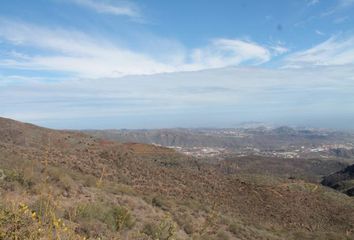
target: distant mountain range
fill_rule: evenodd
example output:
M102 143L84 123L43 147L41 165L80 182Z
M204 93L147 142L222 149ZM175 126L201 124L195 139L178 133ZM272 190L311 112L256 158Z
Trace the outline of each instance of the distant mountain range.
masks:
M159 144L163 146L178 146L199 147L203 146L214 147L242 147L251 145L255 147L264 148L279 148L283 146L296 145L322 144L335 142L339 144L349 142L354 143L354 134L327 130L305 129L296 129L284 126L270 129L265 127L249 128L221 129L182 129L184 128L170 129L140 130L86 130L85 132L91 135L103 138L125 142L136 142L153 144Z

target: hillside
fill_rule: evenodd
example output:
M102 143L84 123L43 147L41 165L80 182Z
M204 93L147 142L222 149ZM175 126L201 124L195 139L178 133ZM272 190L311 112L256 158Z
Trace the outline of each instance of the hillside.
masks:
M321 183L326 186L328 186L347 194L350 196L354 196L354 165L351 165L342 170L328 176L324 177L324 178Z
M235 171L239 168L228 161L211 162L186 156L167 148L144 144L124 143L101 139L77 132L51 130L6 119L0 118L0 193L2 197L0 208L0 239L47 239L54 235L64 239L165 239L354 239L354 199L313 182L308 182L303 179L283 177L268 171L262 173L261 161L257 172Z

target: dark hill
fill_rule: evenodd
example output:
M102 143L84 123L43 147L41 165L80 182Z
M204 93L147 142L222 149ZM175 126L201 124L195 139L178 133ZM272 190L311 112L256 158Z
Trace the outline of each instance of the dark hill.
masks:
M354 196L354 165L351 165L340 171L325 177L321 183L326 186L328 186L335 189L343 192L349 195L350 196Z

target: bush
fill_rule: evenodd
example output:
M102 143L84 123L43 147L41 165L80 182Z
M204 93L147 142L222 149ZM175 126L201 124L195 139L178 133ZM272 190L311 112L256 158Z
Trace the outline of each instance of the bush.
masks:
M231 233L236 234L240 231L240 226L236 223L231 223L228 228L228 229Z
M50 176L50 179L61 189L66 190L64 191L69 191L74 188L75 184L75 182L65 171L67 170L55 167L49 167L48 170L48 176Z
M176 225L168 218L166 218L158 224L156 223L149 223L145 224L142 230L142 233L146 235L155 240L170 240L175 239L176 231Z
M230 239L229 235L225 232L223 231L219 231L216 236L217 236L217 239L220 240L229 240Z
M1 208L0 211L0 239L36 239L41 235L38 231L38 224L34 221L26 214L22 212L18 211L19 212L14 212Z
M111 206L104 203L89 203L78 206L76 212L76 216L74 216L74 220L78 222L96 222L98 221L104 223L109 229L117 231L121 231L125 229L131 229L135 223L128 209L120 206Z
M62 219L56 217L51 210L49 210L52 214L43 214L49 217L44 219L42 217L38 216L36 212L32 210L25 204L18 204L20 205L16 208L14 204L12 209L0 207L0 239L26 239L30 240L45 239L82 239L80 236L74 233L73 229L67 227Z
M82 179L83 183L84 186L87 187L95 187L97 185L98 179L95 177L91 175L83 175L81 179Z
M116 231L119 231L125 228L130 229L133 227L135 222L134 221L128 209L118 206L119 207L114 207L111 211L113 219L113 223Z
M167 201L163 199L160 197L153 197L152 202L151 202L153 206L160 208L165 211L167 211L170 207L170 206Z
M185 213L183 214L179 214L175 216L174 217L175 220L182 229L189 235L190 235L195 231L193 223L193 219L189 214Z
M43 219L50 218L50 215L57 210L54 203L52 199L48 197L40 197L32 204L31 205L31 209L37 213L37 215Z
M24 174L22 172L12 171L5 171L7 172L3 173L4 179L7 182L11 182L9 183L15 182L19 183L22 186L26 188L30 188L35 184L30 180L25 178Z

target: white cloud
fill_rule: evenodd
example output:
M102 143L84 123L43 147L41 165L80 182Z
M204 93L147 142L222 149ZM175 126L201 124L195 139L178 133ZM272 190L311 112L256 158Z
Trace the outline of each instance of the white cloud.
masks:
M217 39L213 40L206 46L194 49L178 52L179 53L166 51L166 57L157 56L139 52L118 46L109 42L93 38L83 33L75 31L70 31L58 28L49 29L19 22L8 21L0 19L0 38L5 40L17 47L24 47L34 50L35 54L27 55L18 50L11 56L5 59L0 59L0 65L9 68L44 70L59 71L71 73L84 77L115 77L124 75L151 74L184 71L193 71L212 68L218 68L243 64L254 65L258 65L270 60L272 56L284 53L286 49L282 47L272 47L269 49L254 42L237 39ZM168 61L168 59L173 59L173 61Z
M128 4L125 1L124 5L121 1L120 4L114 4L106 3L105 1L91 0L70 0L73 2L77 4L94 10L99 13L103 13L115 15L119 15L131 17L135 18L140 16L140 14L136 6L132 5L132 3Z
M238 65L244 62L247 62L252 65L257 65L268 61L271 59L271 55L270 51L266 48L258 44L249 41L245 41L236 39L215 39L207 46L203 48L194 49L191 56L192 60L192 63L184 66L186 69L190 68L194 70L199 70L207 68L218 68L235 65Z
M307 3L308 6L312 6L317 4L321 1L317 0L308 0Z
M339 65L354 64L354 36L348 37L343 39L338 37L332 37L327 40L326 41L306 50L294 53L289 56L285 59L285 67L294 67L317 66Z
M289 49L285 47L282 44L273 46L270 47L273 53L273 55L278 56L278 55L282 55L290 51L289 50Z
M0 64L7 67L50 70L69 72L82 76L89 77L109 77L132 74L150 74L162 72L169 72L173 70L170 66L156 61L148 56L143 55L129 50L120 48L108 43L93 39L85 34L79 32L60 29L48 29L22 23L4 21L0 21L0 37L18 46L24 46L36 49L36 54L25 58L20 58L16 57L6 60L2 60Z
M324 36L325 35L322 31L318 30L315 30L315 32L317 35Z

